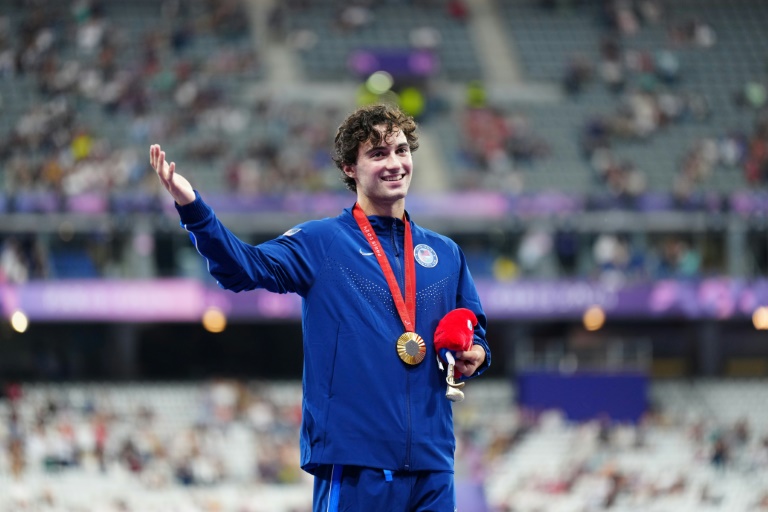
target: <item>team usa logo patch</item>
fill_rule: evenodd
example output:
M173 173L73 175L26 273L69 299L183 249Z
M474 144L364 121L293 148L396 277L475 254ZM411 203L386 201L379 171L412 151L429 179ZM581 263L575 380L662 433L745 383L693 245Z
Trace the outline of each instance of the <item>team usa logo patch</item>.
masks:
M293 228L291 229L290 229L283 234L285 236L291 236L301 231L301 228Z
M438 262L438 257L435 251L430 246L423 244L418 244L414 249L414 256L416 261L422 266L426 268L432 268L436 266Z

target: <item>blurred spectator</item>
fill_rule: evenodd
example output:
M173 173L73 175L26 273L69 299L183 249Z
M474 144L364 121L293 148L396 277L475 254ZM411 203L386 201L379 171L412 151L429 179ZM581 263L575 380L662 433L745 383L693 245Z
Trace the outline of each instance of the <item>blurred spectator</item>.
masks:
M598 236L593 246L593 255L598 279L610 285L623 285L629 282L645 277L645 262L642 252L635 248L628 237L605 233Z
M758 111L764 107L768 98L768 92L764 83L752 80L745 83L742 89L735 94L735 103L740 106Z
M622 50L619 42L614 37L606 36L600 43L599 75L608 90L616 94L622 92L626 83L626 72L622 56Z
M368 6L361 4L353 4L345 6L339 11L337 23L338 27L345 31L355 31L363 28L371 22L373 14Z
M461 22L465 22L470 14L469 10L465 4L464 0L448 0L447 5L447 11L450 16L457 21Z
M41 279L48 275L48 265L37 236L28 236L22 237L10 236L2 240L0 247L0 283L22 284L32 279Z
M679 82L681 66L678 55L671 48L665 48L658 51L655 57L655 67L658 78L666 85L675 85Z
M520 169L529 168L534 169L536 162L548 156L550 149L545 139L533 130L527 117L522 112L506 112L501 109L492 107L477 107L464 109L461 125L463 131L462 150L472 173L476 180L474 186L479 188L502 190L518 194L523 188L524 178Z
M744 164L748 147L747 137L743 134L737 131L733 131L722 136L719 140L719 159L722 164L727 167L739 167Z
M423 50L437 50L440 46L442 42L442 37L440 31L430 26L420 26L411 30L409 36L409 41L412 48Z
M716 435L716 436L713 442L711 457L711 462L716 469L720 470L724 470L728 464L729 460L729 450L727 442L722 435Z
M517 256L522 274L529 277L545 277L550 271L548 263L552 254L553 246L553 241L551 233L544 229L533 227L522 236L517 253Z
M581 149L582 157L588 160L592 159L596 152L601 152L611 147L611 132L610 119L602 116L596 116L587 120L584 124L580 134L579 144Z
M646 191L647 179L644 172L633 164L630 160L618 161L610 149L600 148L592 152L590 163L599 182L604 185L612 204L630 208L634 206L634 201Z
M691 246L690 243L681 237L675 236L666 236L662 241L659 251L654 277L658 279L681 278L694 278L700 276L701 262L701 254Z
M717 37L714 28L708 23L702 20L696 18L692 18L673 24L669 30L669 37L673 44L684 46L688 45L704 48L709 48L715 45L717 41Z
M22 250L18 242L15 238L7 238L3 243L0 252L0 282L5 282L14 284L25 283L29 278L29 270L27 267L27 258L23 255Z
M577 268L579 252L579 236L572 230L567 228L556 232L554 240L554 250L558 261L558 265L562 276L574 276L577 272Z
M663 19L664 9L661 0L639 0L637 3L637 9L642 21L646 25L656 25Z
M574 98L578 97L583 90L586 84L591 81L593 72L591 63L585 55L577 54L569 57L562 80L562 85L564 90L570 97Z

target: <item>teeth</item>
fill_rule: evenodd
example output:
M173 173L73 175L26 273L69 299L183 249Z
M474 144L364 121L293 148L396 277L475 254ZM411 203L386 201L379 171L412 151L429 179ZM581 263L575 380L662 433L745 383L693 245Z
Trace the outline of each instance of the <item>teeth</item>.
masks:
M394 176L384 177L383 180L388 181L398 181L402 179L402 176L400 175L396 176Z

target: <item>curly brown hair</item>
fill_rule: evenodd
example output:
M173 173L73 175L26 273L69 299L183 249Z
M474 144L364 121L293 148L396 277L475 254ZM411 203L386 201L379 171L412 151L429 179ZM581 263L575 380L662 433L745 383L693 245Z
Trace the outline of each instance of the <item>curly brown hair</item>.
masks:
M342 180L350 191L356 192L356 185L355 180L344 173L344 165L354 165L357 160L360 145L370 141L373 145L377 145L390 136L401 130L405 135L411 152L416 151L419 146L416 122L412 117L404 113L396 106L381 104L362 106L348 116L338 128L334 141L334 153L332 158L340 171ZM381 132L375 127L382 125L386 128Z

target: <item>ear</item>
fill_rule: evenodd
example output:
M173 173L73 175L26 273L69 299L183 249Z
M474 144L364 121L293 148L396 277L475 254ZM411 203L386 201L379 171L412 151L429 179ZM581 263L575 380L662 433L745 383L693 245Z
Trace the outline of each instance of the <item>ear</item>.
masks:
M356 166L351 164L344 164L343 167L343 171L348 177L353 178L355 177L356 170Z

